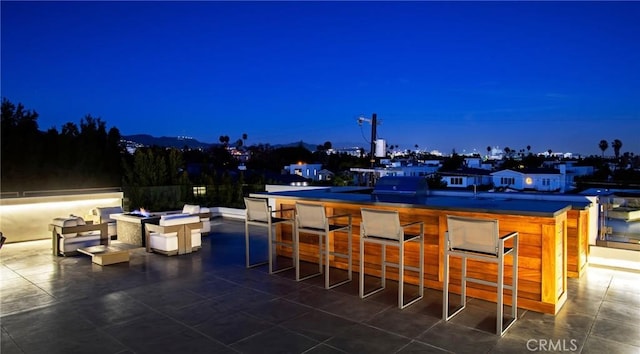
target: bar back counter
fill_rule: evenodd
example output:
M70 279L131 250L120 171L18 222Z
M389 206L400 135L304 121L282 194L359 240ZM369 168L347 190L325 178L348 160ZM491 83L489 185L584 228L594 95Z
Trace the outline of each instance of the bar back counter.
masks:
M418 221L424 222L425 231L424 285L429 288L442 290L444 273L443 264L445 233L447 229L447 215L495 219L499 221L500 235L516 230L519 234L518 279L518 306L533 311L552 314L556 314L567 300L567 276L580 276L587 261L588 245L588 219L591 202L585 197L584 201L532 200L501 198L483 198L428 195L374 194L370 188L328 188L311 190L253 193L254 197L269 198L271 205L279 209L293 208L296 201L318 202L326 206L328 214L351 214L353 218L353 242L354 268L359 267L359 228L361 220L361 207L399 211L402 224ZM468 261L467 272L471 276L493 282L497 277L497 266L475 261ZM481 284L469 283L466 295L496 302L496 289ZM317 262L317 244L303 237L300 241L301 260ZM380 276L379 253L373 246L364 253L375 256L366 259L365 273ZM451 280L450 291L460 293L461 262L454 258L451 262ZM347 245L346 235L337 234L331 245L332 251L345 252ZM408 245L406 262L418 262L418 245ZM278 238L291 238L291 228L278 227ZM418 285L417 273L406 272L405 281ZM331 260L333 267L347 269L346 261L336 258ZM386 259L391 262L397 261L398 253L389 251ZM505 266L506 278L511 277L510 258ZM387 272L388 278L397 280L397 272ZM277 250L280 254L291 256L285 248ZM510 291L505 292L506 303L510 305Z

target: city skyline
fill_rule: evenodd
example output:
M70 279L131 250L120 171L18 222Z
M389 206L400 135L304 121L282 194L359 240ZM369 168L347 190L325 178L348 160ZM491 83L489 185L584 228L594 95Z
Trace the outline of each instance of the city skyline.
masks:
M530 144L532 152L548 151L600 155L599 140L622 140L622 151L640 153L640 59L639 2L125 2L2 2L2 96L39 113L39 129L60 128L66 122L78 123L87 113L119 128L122 135L191 136L202 142L217 143L219 135L228 135L233 141L248 133L247 144L306 142L320 144L328 140L336 147L355 145L368 147L370 123L357 124L357 117L379 116L378 137L406 149L438 150L444 153L478 150L482 154L489 145L521 150Z

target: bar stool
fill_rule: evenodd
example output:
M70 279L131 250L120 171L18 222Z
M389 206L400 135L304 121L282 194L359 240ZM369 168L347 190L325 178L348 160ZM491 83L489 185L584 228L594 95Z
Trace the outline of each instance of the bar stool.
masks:
M295 258L296 280L301 281L320 275L324 272L325 277L324 281L325 289L330 289L348 282L352 280L352 218L350 214L332 215L327 218L324 205L304 202L296 202L295 244L297 245L297 254ZM300 233L314 234L318 236L318 272L311 274L302 277L300 273ZM348 262L348 278L330 285L330 256L346 258ZM340 231L347 232L348 244L347 254L338 252L331 251L329 239L330 234ZM337 224L338 219L348 219L347 224Z
M362 299L379 292L385 289L386 283L386 266L399 267L398 288L398 307L402 309L422 299L424 292L424 222L414 222L401 225L398 211L379 210L361 208L362 220L360 227L360 261L359 294ZM381 260L381 286L367 293L364 292L364 281L365 243L373 243L382 245ZM418 295L406 303L404 301L404 271L406 269L418 272L419 276L419 284ZM419 267L405 266L405 257L404 252L406 243L412 241L419 242ZM399 259L398 263L391 263L386 261L386 246L394 246L399 248ZM419 234L409 234L405 233L405 229L415 225L420 225L420 230Z
M501 336L517 321L517 286L518 252L518 232L512 232L503 236L499 236L498 220L473 218L448 215L444 261L443 304L443 319L447 321L462 311L466 306L466 282L468 281L490 286L495 286L497 291L497 313L496 334ZM448 294L449 280L449 256L461 257L462 274L461 279L461 306L450 315ZM498 264L498 275L497 282L492 282L467 276L466 263L468 258L490 262ZM512 290L511 319L503 329L503 289L508 289ZM512 255L513 259L512 270L512 285L504 285L504 259L505 255ZM509 239L513 239L513 246L505 249L505 241Z
M294 266L273 270L273 245L288 247L292 249L292 257L295 257L296 244L292 242L279 241L273 237L273 225L288 223L291 224L293 229L294 220L289 218L274 217L273 213L281 213L294 210L293 208L287 209L273 210L268 204L268 200L264 198L258 198L244 197L246 207L245 230L245 252L246 268L251 268L267 264L269 264L269 273L273 274L288 270ZM249 226L251 225L265 227L268 229L268 260L251 264L250 257L250 245Z

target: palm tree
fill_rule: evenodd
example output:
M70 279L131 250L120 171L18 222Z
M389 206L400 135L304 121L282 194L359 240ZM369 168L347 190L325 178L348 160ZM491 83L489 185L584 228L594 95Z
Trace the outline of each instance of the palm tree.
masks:
M614 152L616 159L618 159L620 154L620 150L622 146L622 144L621 140L617 139L615 139L612 143L611 145L614 150Z
M603 139L599 143L599 147L602 151L602 156L604 159L604 153L606 149L608 149L609 146L607 141Z

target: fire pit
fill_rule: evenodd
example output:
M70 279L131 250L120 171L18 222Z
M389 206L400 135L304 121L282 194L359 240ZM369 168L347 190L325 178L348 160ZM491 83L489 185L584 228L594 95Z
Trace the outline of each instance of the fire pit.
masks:
M111 215L112 219L116 220L117 240L124 243L145 247L145 229L144 225L148 223L155 224L159 224L160 216L142 210L131 212Z

